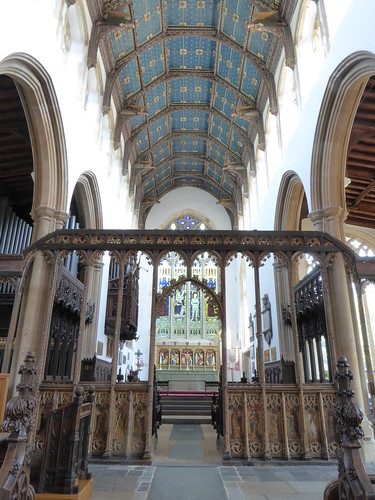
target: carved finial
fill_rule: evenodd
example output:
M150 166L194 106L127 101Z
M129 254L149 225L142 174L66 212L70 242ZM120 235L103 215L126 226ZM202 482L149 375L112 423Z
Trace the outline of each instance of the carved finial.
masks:
M364 438L364 432L360 425L363 419L363 415L362 410L351 400L354 396L354 392L350 387L350 383L353 379L353 374L349 369L347 358L342 356L337 359L337 370L334 378L338 381L338 387L337 391L338 399L334 406L334 414L337 420L336 430L341 437L343 443L358 440Z
M35 389L34 381L36 372L35 363L35 352L27 352L23 365L21 365L18 373L21 374L21 378L20 382L17 386L17 390L20 394L14 397L7 403L6 407L5 418L3 423L3 427L6 432L18 432L26 438L26 433L29 432L33 424L35 417L35 412L37 401L33 393Z
M79 397L82 396L84 392L84 388L81 386L77 386L75 390L75 395Z

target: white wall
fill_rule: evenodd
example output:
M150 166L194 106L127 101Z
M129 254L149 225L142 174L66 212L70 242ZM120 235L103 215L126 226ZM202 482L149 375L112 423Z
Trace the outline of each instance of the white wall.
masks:
M150 211L146 220L145 229L159 229L164 226L171 216L186 210L190 210L198 212L211 221L213 225L212 229L231 230L231 223L229 217L224 207L217 203L217 199L208 193L200 189L191 187L180 187L168 193L160 199L160 203L153 206Z
M373 21L375 14L375 3L371 0L352 1L348 0L343 3L338 0L325 1L331 37L330 44L330 50L319 75L316 79L309 95L303 105L298 118L295 122L295 131L290 137L290 141L282 153L281 161L275 170L275 174L269 185L269 189L260 203L256 217L252 220L252 224L255 229L274 229L275 210L278 192L281 179L284 173L289 170L295 171L300 177L305 188L309 208L311 207L310 188L310 173L312 149L317 121L323 96L329 79L339 64L351 54L360 51L369 51L375 54L375 38L373 34ZM343 13L342 7L346 15L338 26L337 12ZM274 144L267 144L267 148L272 148Z

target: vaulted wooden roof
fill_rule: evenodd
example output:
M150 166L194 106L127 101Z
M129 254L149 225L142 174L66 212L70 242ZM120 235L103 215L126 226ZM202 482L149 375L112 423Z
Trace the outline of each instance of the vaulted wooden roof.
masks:
M29 223L31 222L30 214L33 194L33 182L31 176L33 169L33 160L29 133L24 110L16 85L12 79L4 75L0 75L0 197L7 197L9 201L9 205L19 217Z
M262 116L265 105L269 101L271 112L277 113L278 108L274 76L283 47L285 49L287 64L294 67L294 47L289 24L297 2L293 0L126 0L92 0L88 4L93 24L88 55L88 67L95 66L99 50L107 70L103 107L104 114L109 111L112 100L118 115L115 133L115 148L120 147L122 134L125 144L123 168L127 174L130 161L130 192L135 195L135 208L150 207L169 191L181 185L193 185L209 192L228 208L230 202L234 213L241 208L243 186L247 186L247 174L254 169L254 142L262 149L265 143Z
M351 181L347 186L345 191L346 195L346 202L348 213L347 223L371 228L375 228L375 76L369 79L362 96L354 120L348 148L346 172L346 178Z

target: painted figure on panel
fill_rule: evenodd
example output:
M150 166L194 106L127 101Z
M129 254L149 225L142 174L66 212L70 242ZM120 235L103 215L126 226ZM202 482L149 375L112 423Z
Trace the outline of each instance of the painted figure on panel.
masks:
M171 353L171 359L170 364L174 366L176 366L180 364L179 356L179 352L175 350L172 350Z
M204 363L204 355L203 350L196 350L194 354L194 365L197 366L202 366Z
M133 436L141 439L145 432L145 417L143 412L138 410L137 408L134 409L133 428Z
M260 441L261 437L259 431L259 414L255 411L251 411L249 414L249 435L250 441Z
M206 355L206 365L209 366L214 366L215 364L215 351L211 350L207 350Z
M236 439L241 438L242 419L241 414L237 407L232 410L230 421L231 419L231 424L230 435L231 439Z
M289 438L292 439L298 439L300 438L299 431L298 418L296 414L295 413L291 413L288 417L288 430Z
M276 441L281 440L281 430L279 424L279 420L278 415L274 412L272 411L268 413L269 421L269 435L270 441Z
M107 410L104 409L102 410L97 409L96 418L96 422L95 422L93 435L98 438L98 437L102 437L106 435L107 431Z
M168 365L169 356L168 355L168 351L166 350L161 350L159 353L159 361L160 365Z

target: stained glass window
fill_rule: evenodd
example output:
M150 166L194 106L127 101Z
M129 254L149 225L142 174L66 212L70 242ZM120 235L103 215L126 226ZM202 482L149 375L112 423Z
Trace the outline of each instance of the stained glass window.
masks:
M184 214L173 218L165 227L165 229L178 230L208 230L213 229L208 221L203 217L197 215L191 214Z

